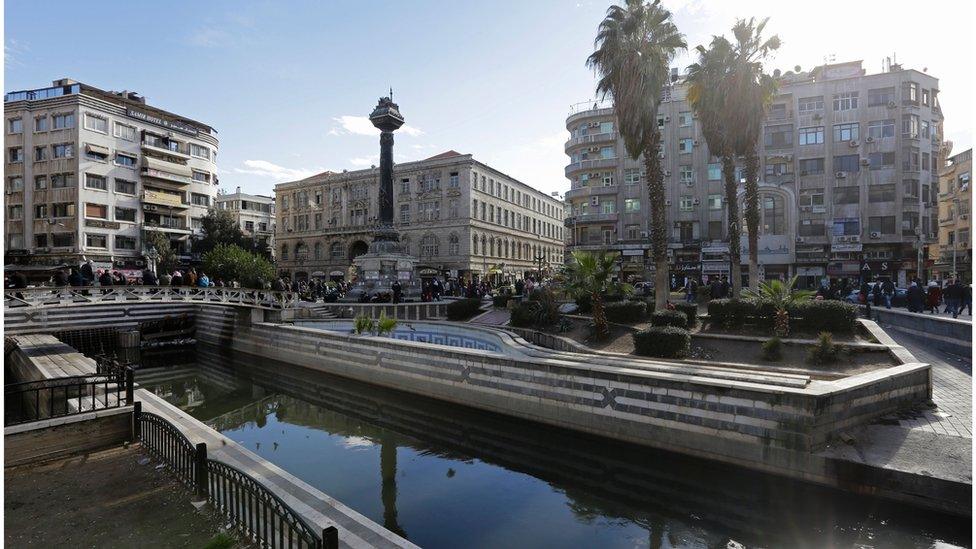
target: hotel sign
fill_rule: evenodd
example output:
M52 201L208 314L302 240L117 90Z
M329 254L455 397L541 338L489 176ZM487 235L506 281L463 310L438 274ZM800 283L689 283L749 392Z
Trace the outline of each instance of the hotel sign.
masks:
M90 219L85 219L85 225L89 227L108 229L120 229L120 223L116 222L96 220Z
M195 136L199 133L197 129L192 126L176 121L171 121L140 111L129 108L127 111L127 115L132 118L179 132Z

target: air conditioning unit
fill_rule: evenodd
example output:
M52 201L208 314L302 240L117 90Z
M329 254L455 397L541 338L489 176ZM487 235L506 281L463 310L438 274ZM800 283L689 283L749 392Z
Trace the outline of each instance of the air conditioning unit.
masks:
M667 123L671 121L671 117L669 116L665 116L664 118L664 122Z
M599 205L600 201L598 196L593 196L592 198L591 196L590 203L591 205L595 206Z
M840 179L846 177L846 172L840 171L834 173L835 177L836 178Z
M659 151L658 156L660 159L664 159L666 155L667 154L663 151Z
M599 127L599 122L590 122L589 124L588 122L588 127L592 128Z
M881 232L879 231L874 231L870 232L870 237L874 239L878 239L881 238Z
M874 137L870 136L869 136L865 138L865 143L872 143L875 141Z
M869 166L870 164L870 160L867 158L863 158L860 160L860 164L863 166Z
M799 237L796 237L796 242L799 243L803 243L805 242L805 238L801 236L797 236Z
M693 201L693 205L700 205L700 199L698 198L694 198Z
M671 175L671 170L665 170L664 174L666 177L670 177Z
M891 109L896 108L897 106L896 102L892 100L887 103L887 107Z
M671 200L667 199L665 201L665 206L671 206Z
M855 148L859 146L859 142L856 140L852 140L849 142L849 146L853 148Z

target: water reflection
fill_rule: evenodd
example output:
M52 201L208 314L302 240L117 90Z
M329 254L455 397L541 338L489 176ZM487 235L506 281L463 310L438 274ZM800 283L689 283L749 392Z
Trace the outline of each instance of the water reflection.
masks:
M197 367L138 371L137 380L225 434L397 533L425 547L730 547L932 547L939 543L967 547L971 541L968 524L960 520L722 466L713 463L567 432L325 375L261 359L199 347Z

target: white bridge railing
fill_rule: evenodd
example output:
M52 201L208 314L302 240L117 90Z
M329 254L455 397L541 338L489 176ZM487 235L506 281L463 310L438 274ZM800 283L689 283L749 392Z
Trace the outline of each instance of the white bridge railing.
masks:
M52 307L85 304L120 304L166 302L209 303L245 306L268 309L288 309L296 306L299 300L298 293L238 288L208 288L185 286L114 286L96 287L42 287L22 289L4 289L5 308L26 308Z

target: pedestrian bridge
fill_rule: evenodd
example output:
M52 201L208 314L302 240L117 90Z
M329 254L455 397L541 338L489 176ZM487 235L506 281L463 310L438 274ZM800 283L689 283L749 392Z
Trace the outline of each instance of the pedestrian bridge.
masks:
M144 303L176 303L229 305L271 310L283 310L298 306L298 293L238 288L207 288L187 286L142 286L128 285L123 286L89 287L44 287L4 290L4 302L6 309L26 308L31 310L84 305L104 305L108 304L129 305Z

